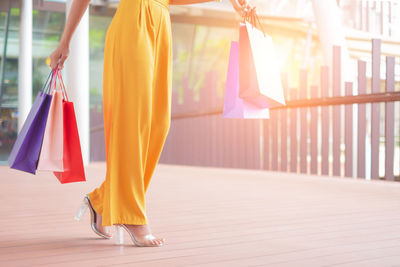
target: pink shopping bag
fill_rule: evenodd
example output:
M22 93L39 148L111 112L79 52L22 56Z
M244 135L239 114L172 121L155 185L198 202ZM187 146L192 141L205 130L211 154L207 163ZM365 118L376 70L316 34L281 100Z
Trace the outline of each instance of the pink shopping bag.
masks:
M64 172L53 172L61 184L76 182L86 181L79 136L76 119L73 102L68 100L67 94L62 78L61 71L59 71L57 75L60 80L60 84L61 88L64 92L65 98L63 101L63 126L64 138L63 147L64 149L63 154Z
M269 119L269 108L260 108L244 100L239 97L239 69L238 60L239 47L238 42L231 42L230 56L229 61L225 91L224 106L223 113L223 117L228 118L238 118L261 119L259 118Z
M41 149L38 163L37 170L48 171L64 171L63 160L63 95L62 91L56 90L56 86L54 82L54 89L52 90L53 96L50 106L48 118L46 125Z
M239 66L240 84L239 97L240 97L262 108L280 106L285 105L284 95L280 76L280 72L271 36L265 34L246 20L244 23L240 23L239 42Z

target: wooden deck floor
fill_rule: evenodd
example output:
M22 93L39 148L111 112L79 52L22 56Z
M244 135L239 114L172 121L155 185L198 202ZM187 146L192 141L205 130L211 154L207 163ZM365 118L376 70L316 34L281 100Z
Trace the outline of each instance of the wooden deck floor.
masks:
M306 176L271 172L164 165L158 165L147 196L147 208L149 220L155 235L164 236L168 243L162 248L141 248L130 245L115 245L113 241L100 239L90 230L88 213L81 222L74 221L73 217L84 194L100 184L105 174L105 163L95 163L87 167L88 182L62 185L51 174L43 173L35 176L12 170L5 166L0 167L0 212L0 266L34 266L43 265L66 266L209 266L294 266L299 267L322 266L400 266L400 183L359 181L350 179Z

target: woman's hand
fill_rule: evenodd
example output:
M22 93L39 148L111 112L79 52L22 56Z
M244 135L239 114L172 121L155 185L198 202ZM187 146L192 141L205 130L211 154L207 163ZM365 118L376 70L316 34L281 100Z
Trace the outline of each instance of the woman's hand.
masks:
M63 69L65 60L66 60L69 54L69 48L68 44L62 43L60 43L58 47L54 50L50 56L50 68L53 70L58 67L59 70Z
M241 16L245 16L251 9L252 8L248 2L248 0L230 0L233 7Z

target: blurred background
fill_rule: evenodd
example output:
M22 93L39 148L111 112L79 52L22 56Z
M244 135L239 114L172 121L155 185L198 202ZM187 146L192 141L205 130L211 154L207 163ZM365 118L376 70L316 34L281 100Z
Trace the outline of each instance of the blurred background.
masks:
M357 60L366 61L367 92L371 91L370 85L371 73L371 40L377 37L381 42L382 78L385 73L384 63L386 55L395 56L395 89L399 91L400 73L399 69L400 41L400 2L395 0L333 0L328 2L336 6L337 10L328 10L316 0L250 0L251 4L256 6L266 32L273 38L281 71L286 76L286 88L299 88L300 79L299 70L307 70L307 85L320 85L320 68L324 65L331 66L332 57L330 53L332 45L339 40L347 63L343 67L354 70L354 75L342 76L353 82L357 82ZM170 6L173 34L173 61L174 71L173 82L175 114L179 113L178 105L184 103L184 90L189 90L194 102L199 100L204 88L208 88L210 101L215 98L214 108L221 108L225 85L230 43L238 38L238 23L240 19L235 13L228 0L223 0L222 3L214 2L184 6ZM0 159L4 165L18 132L18 69L20 17L20 2L3 0L0 3L0 66L1 88L0 101L1 105L0 122ZM89 9L89 45L90 137L90 161L101 161L105 160L102 121L102 77L104 45L105 35L119 2L115 0L92 0ZM34 0L32 14L32 54L33 60L32 95L35 96L42 86L50 70L46 63L46 59L58 44L66 21L65 0L54 1ZM398 175L399 107L395 106L395 131L395 174ZM165 151L161 161L174 163ZM202 165L195 158L191 164ZM262 168L258 163L252 168ZM311 97L308 90L304 97ZM204 110L200 104L197 111ZM195 139L187 143L196 143ZM370 115L367 111L367 122ZM183 163L176 159L175 163Z

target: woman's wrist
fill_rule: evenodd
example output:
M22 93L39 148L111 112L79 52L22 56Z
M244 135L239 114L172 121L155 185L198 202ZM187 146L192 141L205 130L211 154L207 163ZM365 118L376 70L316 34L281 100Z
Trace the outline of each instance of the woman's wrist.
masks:
M60 39L59 46L62 47L69 47L70 43L70 39L65 36L62 36L61 41Z

